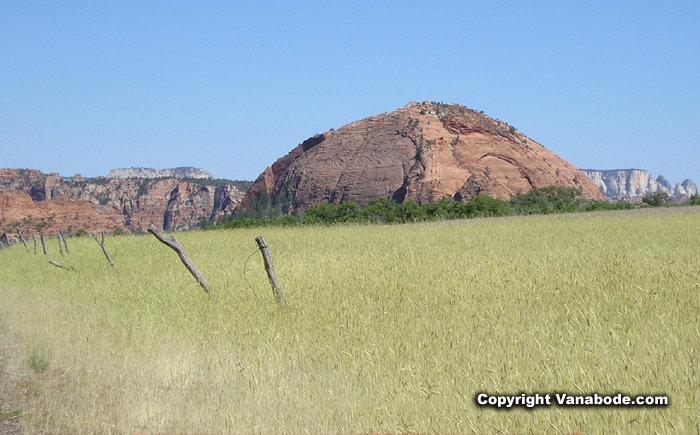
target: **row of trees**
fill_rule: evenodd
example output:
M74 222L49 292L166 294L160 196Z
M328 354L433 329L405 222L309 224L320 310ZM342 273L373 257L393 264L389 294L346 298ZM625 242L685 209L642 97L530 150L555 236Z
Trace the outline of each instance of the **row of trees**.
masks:
M375 199L362 209L357 203L349 201L337 205L330 203L312 206L306 212L293 215L286 215L282 212L290 206L286 196L273 201L265 193L247 208L234 214L229 221L205 228L244 228L264 226L329 225L340 223L382 223L387 224L473 218L478 217L494 217L514 215L546 214L601 210L628 209L635 207L628 203L613 203L586 199L578 189L552 186L543 188L537 188L506 201L483 194L473 197L467 202L460 202L448 197L434 203L422 204L409 200L399 203L389 198Z

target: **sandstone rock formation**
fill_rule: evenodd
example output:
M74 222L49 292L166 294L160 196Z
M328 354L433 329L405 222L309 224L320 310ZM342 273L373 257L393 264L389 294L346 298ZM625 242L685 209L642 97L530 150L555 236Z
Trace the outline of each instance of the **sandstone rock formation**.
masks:
M14 233L18 227L25 234L33 234L40 232L47 234L56 234L60 230L68 230L89 229L94 232L104 231L109 232L114 231L119 225L98 213L88 201L72 200L64 197L51 201L34 201L28 193L20 191L16 192L0 191L0 232Z
M63 179L57 174L47 175L35 170L0 169L0 191L4 191L6 201L0 205L4 220L0 221L0 231L14 231L17 225L29 233L38 231L51 232L60 228L71 231L84 229L90 232L112 230L117 227L129 230L145 231L151 223L167 231L194 229L204 220L213 220L222 215L231 214L243 197L243 193L234 186L225 182L197 183L183 181L175 178L148 179L144 178L109 179L101 177L90 179L77 178ZM20 196L6 195L10 193L25 194Z
M636 169L616 170L604 170L582 169L581 171L593 181L595 185L599 188L606 198L618 201L640 201L643 197L655 192L664 192L679 203L698 193L698 189L694 182L688 179L680 183L676 183L675 187L660 174L655 181L648 171Z
M242 202L245 208L265 191L274 199L286 197L294 210L304 210L312 205L325 202L339 203L348 200L364 205L376 198L393 198L399 201L410 199L423 203L436 201L447 195L462 201L481 193L506 199L533 188L553 185L579 188L587 198L602 199L601 191L576 168L539 144L523 135L511 126L459 105L426 102L412 103L391 113L370 117L308 139L269 167L258 177Z
M111 170L106 178L180 178L203 179L214 179L213 175L199 168L187 167L180 167L176 168L159 170L158 169L138 167L140 168L120 168Z

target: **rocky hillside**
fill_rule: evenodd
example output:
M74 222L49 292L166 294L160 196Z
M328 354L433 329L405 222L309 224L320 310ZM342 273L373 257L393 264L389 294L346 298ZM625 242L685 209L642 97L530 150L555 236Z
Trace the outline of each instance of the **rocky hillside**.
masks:
M399 201L410 199L423 203L436 201L447 195L460 200L482 193L506 199L533 188L553 185L579 188L587 198L603 199L600 190L579 170L541 145L523 135L510 125L459 105L425 102L410 104L393 112L370 117L308 139L269 167L258 177L242 202L245 208L266 192L274 202L287 202L290 208L302 211L312 205L325 202L339 203L348 199L363 205L376 198L393 198Z
M636 169L616 170L602 170L582 169L581 171L588 176L608 199L619 201L639 201L648 194L656 192L664 192L679 202L685 201L692 196L698 194L698 188L692 180L687 179L681 183L676 183L675 187L661 175L655 180L648 171Z
M0 169L0 231L14 231L17 226L29 233L40 231L51 233L61 229L71 231L82 229L89 231L110 231L118 227L129 230L143 231L152 223L167 231L194 229L201 221L214 219L233 212L244 194L233 185L224 182L204 180L196 183L175 178L99 178L85 179L79 176L66 180L55 174L44 174L36 170Z
M146 168L141 167L137 168L120 168L111 170L106 178L177 178L181 179L185 178L194 179L214 179L213 175L199 168L187 167L181 167L169 169L164 169L160 170L152 168Z
M24 234L35 234L39 232L47 234L56 234L60 230L69 231L83 229L95 232L105 231L112 232L121 226L98 213L88 201L72 200L65 197L53 200L34 201L28 192L21 191L0 191L0 234L5 232L13 234L18 227Z

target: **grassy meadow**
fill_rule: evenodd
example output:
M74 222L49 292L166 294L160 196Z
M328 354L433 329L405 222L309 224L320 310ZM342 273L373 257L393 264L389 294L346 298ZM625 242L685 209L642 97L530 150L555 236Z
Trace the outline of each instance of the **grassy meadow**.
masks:
M371 433L472 434L700 434L700 210L690 207L668 210L485 219L406 225L277 228L179 233L174 234L215 291L208 297L172 251L150 235L107 237L106 244L119 271L112 270L93 238L68 238L70 254L61 259L55 237L50 242L50 259L75 268L74 272L50 266L42 254L27 253L21 245L0 252L0 332L13 342L3 395L19 409L26 433L136 434L367 434ZM653 408L633 407L566 408L557 406L500 411L475 405L476 392L495 394L543 393L668 394L670 406ZM267 238L288 307L277 306L253 238L260 234Z

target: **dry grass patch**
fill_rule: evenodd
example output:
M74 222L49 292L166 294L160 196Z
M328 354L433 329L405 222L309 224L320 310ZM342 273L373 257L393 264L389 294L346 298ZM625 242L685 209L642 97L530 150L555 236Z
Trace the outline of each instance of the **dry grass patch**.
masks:
M700 214L689 209L667 214L612 213L595 215L497 219L413 225L219 231L176 234L189 255L215 291L208 298L171 251L150 236L109 238L107 244L120 271L113 271L92 239L71 239L71 255L62 262L77 267L75 272L53 268L43 257L16 250L0 252L0 320L19 345L18 362L38 348L51 358L43 373L32 374L42 386L37 395L25 397L28 432L113 433L573 433L699 433L700 280L697 248L700 244ZM672 404L665 408L543 408L502 412L476 407L473 396L480 391L503 394L538 392L669 394ZM257 252L248 263L244 274L245 259L256 249L254 237L263 233L269 243L289 308L277 305Z

